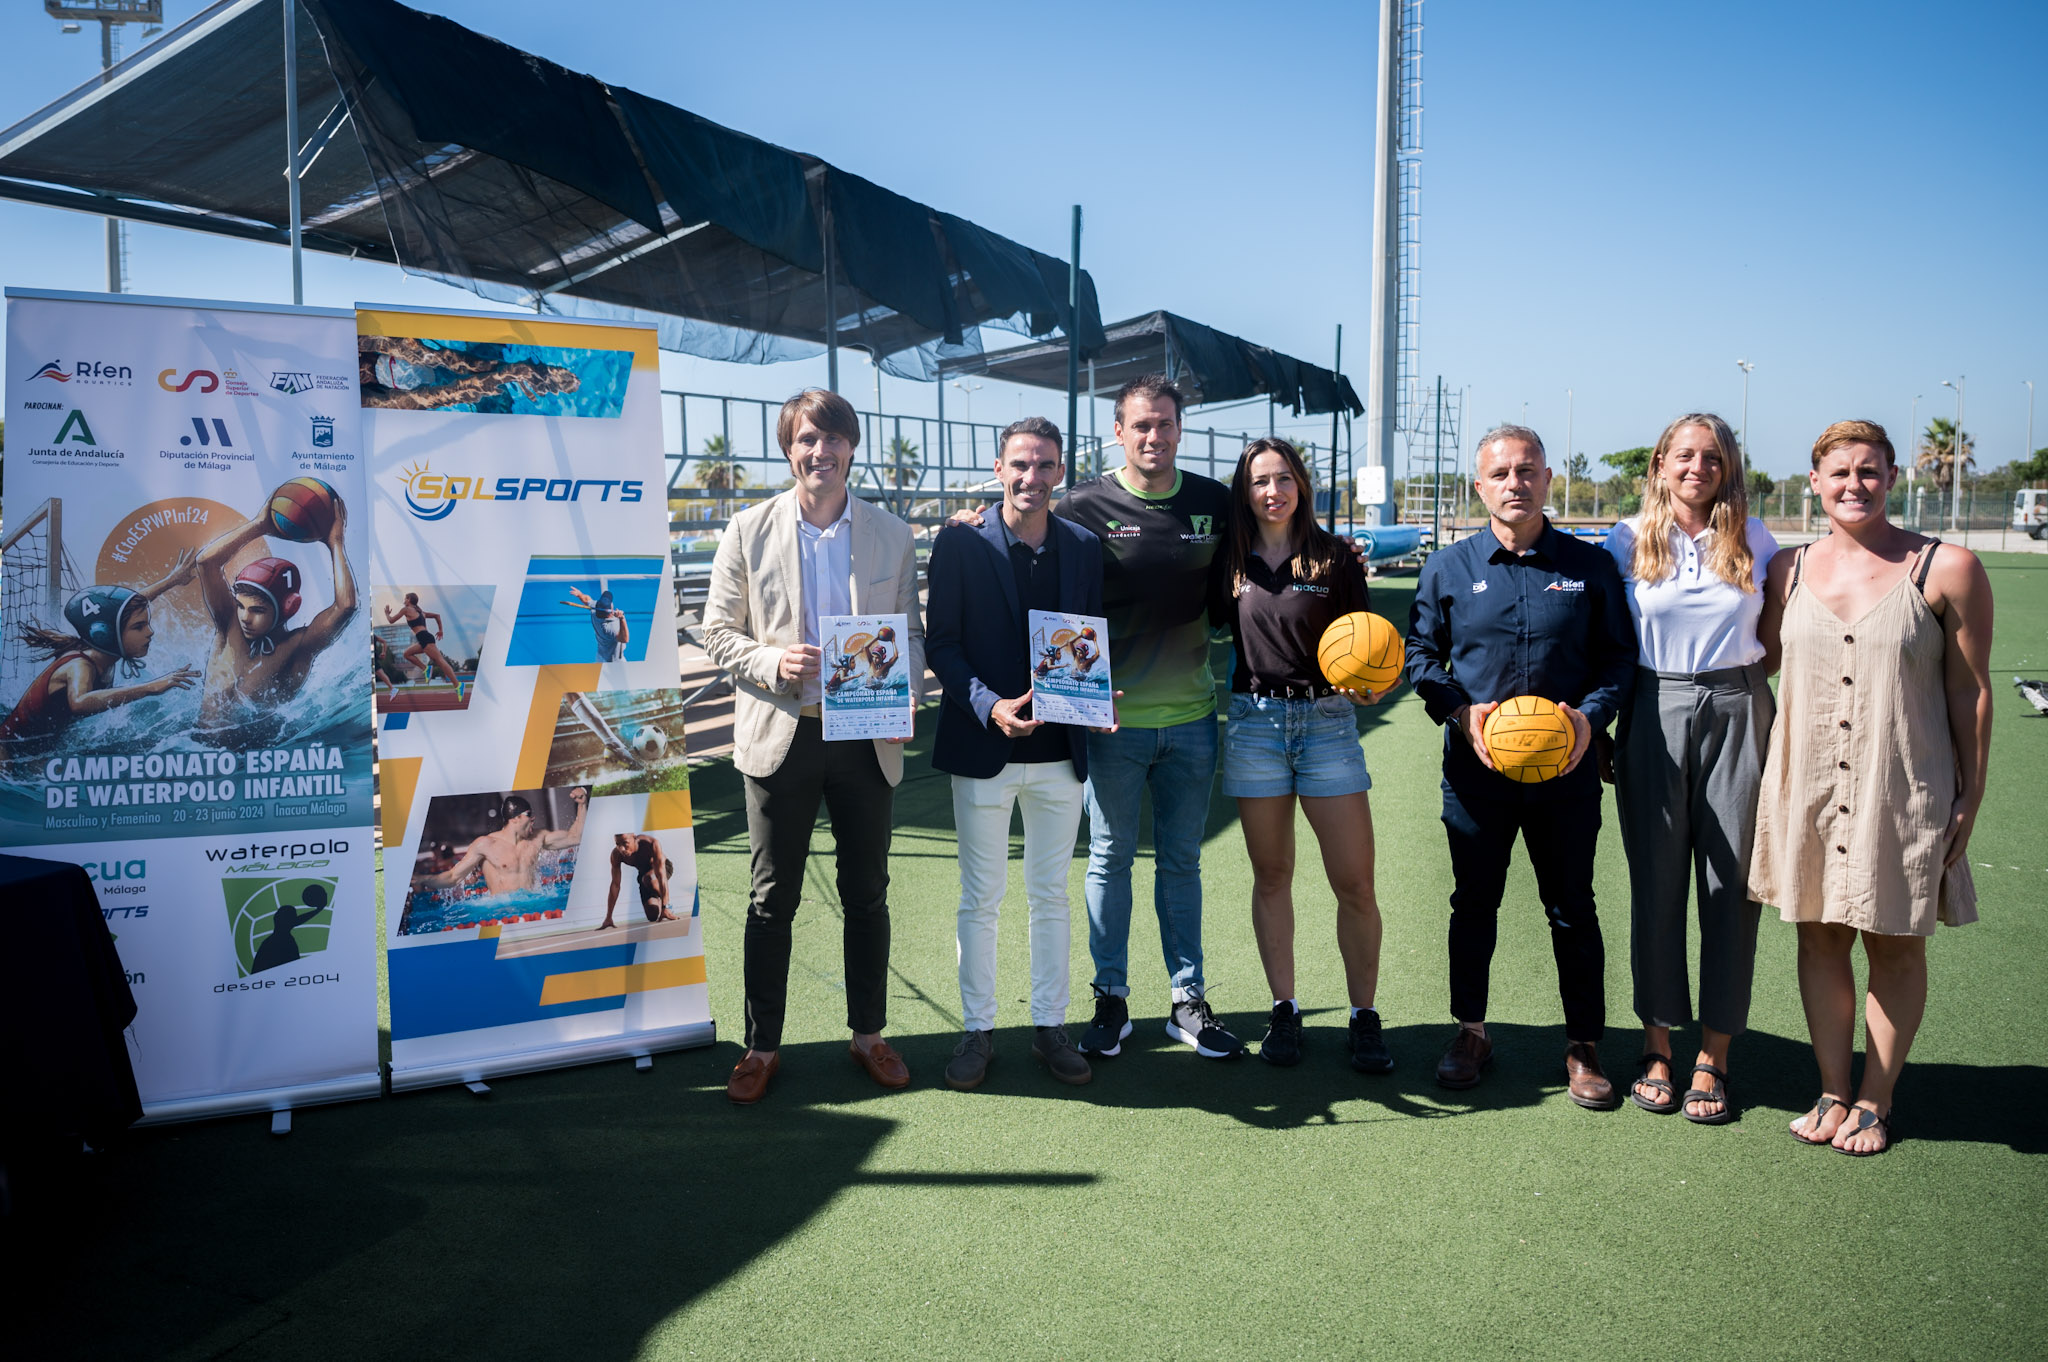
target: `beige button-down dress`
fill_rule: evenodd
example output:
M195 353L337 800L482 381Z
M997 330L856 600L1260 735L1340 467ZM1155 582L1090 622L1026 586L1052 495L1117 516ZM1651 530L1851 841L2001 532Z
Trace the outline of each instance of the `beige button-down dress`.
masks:
M1931 544L1904 577L1859 620L1845 625L1795 578L1783 617L1779 709L1767 752L1749 880L1751 897L1779 907L1783 921L1836 923L1885 935L1932 935L1937 921L1957 926L1977 919L1975 888L1966 859L1944 871L1945 830L1960 785L1945 696L1943 629L1922 591Z

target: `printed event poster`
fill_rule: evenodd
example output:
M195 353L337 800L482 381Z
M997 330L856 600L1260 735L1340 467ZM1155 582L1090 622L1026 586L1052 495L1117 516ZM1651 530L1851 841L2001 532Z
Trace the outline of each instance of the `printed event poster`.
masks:
M381 756L385 905L394 1088L418 1087L712 1041L697 892L668 529L655 332L643 327L369 307L358 312L357 371L377 533L367 589Z
M1106 618L1087 615L1031 610L1027 614L1033 662L1031 717L1042 721L1105 728L1115 723Z
M0 845L25 854L83 864L93 879L140 1009L129 1036L147 1120L175 1119L373 1094L379 1090L369 649L370 521L349 312L8 290L3 624L0 633Z
M914 721L914 701L902 641L908 637L907 614L821 616L819 620L823 674L821 686L822 736L825 741L912 737Z

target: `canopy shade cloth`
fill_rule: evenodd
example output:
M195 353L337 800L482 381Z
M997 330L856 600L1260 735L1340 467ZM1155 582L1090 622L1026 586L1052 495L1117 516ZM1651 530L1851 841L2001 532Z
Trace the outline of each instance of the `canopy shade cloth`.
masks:
M493 301L561 313L654 322L664 347L726 361L770 362L818 355L830 341L868 350L899 376L932 379L941 358L978 354L983 325L1041 338L1068 334L1068 264L811 157L758 140L626 88L612 86L391 0L300 0L295 46L304 243L308 248L383 261L466 287ZM282 0L222 0L78 90L0 134L0 197L279 243L289 240L284 148L286 67ZM1080 274L1078 331L1084 353L1104 344L1093 281Z
M1186 392L1192 405L1238 400L1263 394L1297 414L1342 411L1361 416L1365 410L1349 380L1339 374L1164 311L1157 311L1106 326L1106 344L1090 358L1093 369L1092 392L1113 392L1125 382L1146 373L1165 372ZM1032 344L942 360L945 374L970 373L1033 386L1065 389L1067 356L1065 345Z

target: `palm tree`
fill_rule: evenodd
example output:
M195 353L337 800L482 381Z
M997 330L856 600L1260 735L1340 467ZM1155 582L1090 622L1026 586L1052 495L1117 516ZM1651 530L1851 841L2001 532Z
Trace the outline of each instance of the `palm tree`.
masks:
M897 436L890 441L886 453L889 484L898 489L918 483L921 479L922 465L919 446L905 437Z
M1947 418L1934 418L1925 430L1915 459L1915 468L1930 474L1939 492L1946 497L1958 473L1958 444L1960 444L1960 467L1965 473L1973 464L1974 439L1967 431L1959 431L1955 423Z
M701 456L696 465L694 480L695 485L720 493L727 493L746 484L746 471L731 455L729 444L724 435L714 435L705 440ZM726 518L728 503L726 496L719 496L716 501L718 518Z

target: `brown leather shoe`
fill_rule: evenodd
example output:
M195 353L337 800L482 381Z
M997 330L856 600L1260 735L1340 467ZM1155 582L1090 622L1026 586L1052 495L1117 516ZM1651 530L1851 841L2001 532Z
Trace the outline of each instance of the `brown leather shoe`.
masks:
M1595 1044L1583 1042L1571 1042L1566 1049L1565 1064L1568 1079L1568 1095L1573 1102L1585 1108L1597 1110L1611 1109L1619 1105L1619 1098L1613 1085L1602 1072Z
M779 1051L770 1053L766 1059L754 1052L747 1053L735 1068L728 1081L727 1090L728 1100L735 1104L748 1105L758 1102L765 1094L770 1081L779 1070Z
M1493 1050L1491 1040L1461 1026L1437 1066L1436 1081L1442 1087L1457 1090L1470 1089L1480 1082L1482 1071L1492 1064Z
M857 1042L850 1042L849 1051L855 1061L883 1088L894 1090L906 1088L910 1080L907 1067L899 1054L884 1041L877 1041L870 1051L863 1051Z

